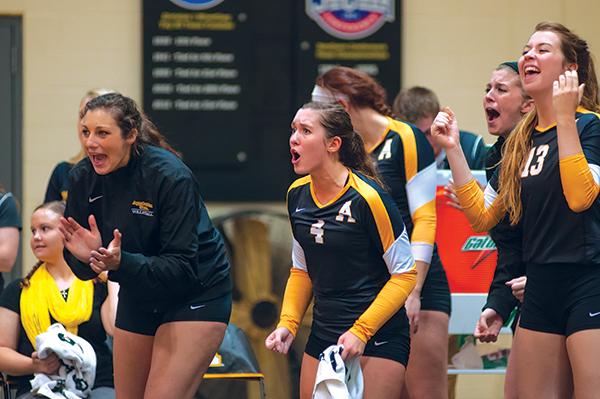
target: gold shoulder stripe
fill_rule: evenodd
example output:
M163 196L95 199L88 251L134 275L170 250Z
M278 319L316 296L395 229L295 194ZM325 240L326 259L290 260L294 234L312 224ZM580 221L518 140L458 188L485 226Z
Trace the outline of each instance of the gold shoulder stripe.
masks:
M596 112L589 110L581 106L578 106L576 110L576 112L582 113L585 114L594 114L599 120L600 118L600 114Z
M594 114L599 120L600 118L600 114L593 111L591 111L587 109L582 106L578 106L576 110L576 112L584 114ZM557 125L556 121L550 125L546 127L540 127L539 125L534 128L540 133L544 133L557 126Z
M356 175L353 172L351 176L352 180L351 184L366 201L370 208L375 220L384 252L394 243L395 239L392 224L384 204L378 192L367 183L362 180Z
M311 181L310 175L308 175L294 181L290 186L287 191L288 192L294 188L307 184L309 184Z
M411 126L403 122L388 118L390 124L389 126L390 130L395 132L400 136L403 147L405 168L406 178L406 182L408 182L417 174L418 168L418 158L415 136Z

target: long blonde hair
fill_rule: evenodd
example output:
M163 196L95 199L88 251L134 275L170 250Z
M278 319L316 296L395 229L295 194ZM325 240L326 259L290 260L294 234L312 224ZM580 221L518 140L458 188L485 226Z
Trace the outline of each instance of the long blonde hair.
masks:
M517 125L508 137L504 147L499 182L499 195L498 199L508 211L511 224L516 225L522 216L521 190L521 174L527 157L531 149L532 143L532 136L538 123L538 118L535 106ZM578 74L580 83L585 83L584 93L580 104L587 109L598 112L600 108L598 97L598 86L593 59L588 47L587 42L559 23L542 22L536 25L534 32L543 31L549 31L555 33L561 41L561 49L565 59L565 64L574 63L578 64Z

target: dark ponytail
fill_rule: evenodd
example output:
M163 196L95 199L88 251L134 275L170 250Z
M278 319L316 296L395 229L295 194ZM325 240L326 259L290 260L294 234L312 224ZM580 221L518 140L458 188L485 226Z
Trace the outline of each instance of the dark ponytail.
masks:
M87 103L80 116L81 119L88 111L98 109L104 109L111 113L120 128L122 132L123 138L127 138L135 128L138 133L136 141L133 146L135 153L139 155L143 144L155 146L163 148L171 152L179 157L182 155L169 145L165 137L160 133L155 125L131 98L124 96L119 93L109 93L92 99Z
M362 138L353 128L350 117L343 107L338 104L315 102L311 102L302 106L302 109L310 109L318 112L320 117L320 123L325 129L327 138L339 137L342 141L339 153L339 160L343 165L360 173L374 180L379 184L382 184L378 176L371 157L367 153Z

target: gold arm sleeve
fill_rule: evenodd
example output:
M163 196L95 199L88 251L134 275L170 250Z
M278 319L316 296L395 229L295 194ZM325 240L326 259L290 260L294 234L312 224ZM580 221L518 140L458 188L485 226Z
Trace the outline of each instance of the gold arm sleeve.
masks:
M595 182L591 171L587 161L583 153L573 155L569 156L559 161L560 176L564 195L570 209L575 212L582 212L589 209L599 194L600 186Z
M411 270L407 272L399 274L394 274L381 290L375 299L367 309L354 324L350 330L356 336L365 343L403 306L406 300L416 283L416 269L414 266Z
M504 214L505 210L495 199L490 207L486 208L483 192L474 178L467 183L456 188L456 193L464 213L472 227L475 231L480 232L486 231L495 226Z
M295 337L300 323L312 298L312 283L307 272L297 268L292 267L286 286L279 323L277 327L286 327Z
M435 240L436 228L436 207L435 200L433 200L423 205L414 212L413 217L413 223L414 225L411 237L411 241L425 243L433 245Z

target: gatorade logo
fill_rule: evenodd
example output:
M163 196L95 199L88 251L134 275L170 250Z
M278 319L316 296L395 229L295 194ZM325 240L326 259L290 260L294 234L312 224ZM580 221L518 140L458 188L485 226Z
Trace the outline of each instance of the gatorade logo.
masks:
M462 252L481 252L475 260L471 266L471 269L474 269L480 265L484 261L496 250L496 246L492 239L488 236L469 236L466 241L461 248Z
M496 250L496 246L492 239L488 236L469 236L461 248L462 252L492 250Z

